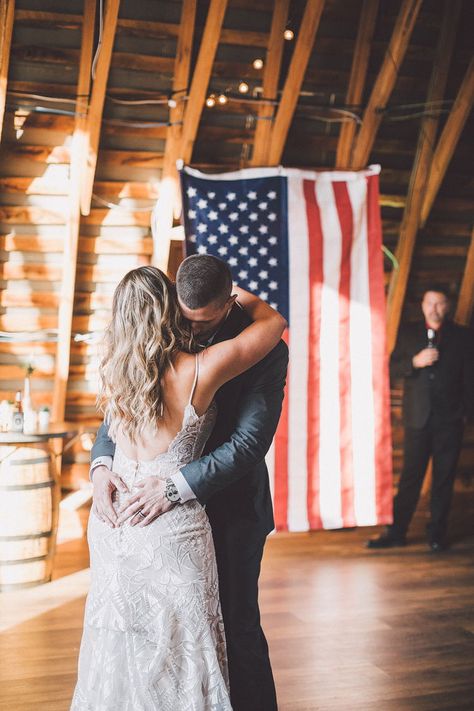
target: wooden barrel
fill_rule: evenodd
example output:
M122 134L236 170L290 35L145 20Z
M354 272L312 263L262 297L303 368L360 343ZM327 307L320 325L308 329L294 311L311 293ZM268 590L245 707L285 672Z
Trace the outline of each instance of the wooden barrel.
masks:
M0 445L0 590L5 590L32 586L51 580L53 558L55 549L59 507L59 487L56 475L54 461L46 443Z

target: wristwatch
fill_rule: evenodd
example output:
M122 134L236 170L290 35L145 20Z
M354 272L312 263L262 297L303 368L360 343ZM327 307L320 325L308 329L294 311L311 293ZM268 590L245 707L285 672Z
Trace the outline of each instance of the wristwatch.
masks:
M177 488L171 478L167 478L165 483L166 485L164 494L168 501L172 503L176 503L180 502L180 495Z

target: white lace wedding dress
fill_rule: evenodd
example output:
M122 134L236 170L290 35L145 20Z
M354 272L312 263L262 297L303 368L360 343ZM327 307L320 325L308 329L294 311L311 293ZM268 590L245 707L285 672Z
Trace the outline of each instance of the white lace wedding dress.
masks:
M211 529L204 509L196 500L173 508L146 527L131 526L127 523L113 530L91 513L88 528L92 582L86 605L83 637L80 650L78 679L70 711L231 711L229 696L225 639L218 594L218 581ZM184 413L182 428L164 453L150 461L131 461L117 446L112 467L125 481L132 493L117 497L116 508L136 491L135 484L144 477L155 476L165 479L183 465L199 457L215 421L216 411L213 404L203 416L198 417L191 403L195 385ZM198 371L196 358L196 383Z

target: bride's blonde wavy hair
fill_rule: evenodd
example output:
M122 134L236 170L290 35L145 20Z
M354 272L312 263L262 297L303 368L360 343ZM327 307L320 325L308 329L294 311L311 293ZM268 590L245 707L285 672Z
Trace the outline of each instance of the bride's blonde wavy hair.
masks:
M156 425L164 407L162 385L163 376L179 351L196 352L198 348L193 338L191 329L180 312L174 285L163 272L153 266L143 266L128 272L116 288L113 299L112 318L106 330L104 340L105 352L99 368L100 386L97 402L98 408L102 411L109 426L109 435L115 440L118 426L134 442L147 425Z

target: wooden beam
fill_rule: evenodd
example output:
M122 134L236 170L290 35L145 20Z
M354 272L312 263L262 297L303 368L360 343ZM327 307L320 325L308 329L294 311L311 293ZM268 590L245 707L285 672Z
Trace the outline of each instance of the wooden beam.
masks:
M177 106L170 109L169 118L171 124L168 128L164 154L162 176L160 184L160 196L156 207L153 234L153 250L152 263L167 273L170 252L171 234L175 206L179 201L179 185L176 164L181 147L182 135L182 123L186 105L183 92L176 95ZM173 93L188 88L195 21L197 0L184 0L182 8L180 30L178 37L173 84Z
M391 38L380 70L374 85L366 108L364 112L362 125L357 136L351 161L351 168L360 169L366 166L383 115L381 109L385 108L393 89L421 6L423 0L403 0Z
M105 7L105 12L103 20L102 45L98 57L95 69L95 75L89 109L86 135L88 148L84 157L86 164L81 167L81 211L83 215L88 215L90 210L97 160L104 103L108 77L111 61L119 8L120 0L107 0Z
M325 0L307 0L305 9L281 98L271 134L270 145L267 161L269 165L278 165L281 160L291 122L295 111L304 77L313 46L321 15L325 4Z
M472 231L470 246L468 252L462 281L455 314L455 321L463 325L469 325L471 321L472 315L474 308L474 228Z
M10 52L13 30L15 6L15 0L0 0L0 141L1 139L6 101Z
M472 107L474 99L474 57L470 62L447 121L444 127L436 147L431 166L431 170L425 192L421 214L421 227L425 224L459 139Z
M427 116L422 119L415 158L406 201L396 253L399 264L399 268L392 271L389 285L387 305L387 337L389 351L393 350L395 344L402 311L420 219L424 191L431 169L435 139L439 121L437 117ZM456 33L462 0L445 0L444 10L434 63L427 95L428 103L442 100L446 86L450 62L456 39Z
M186 107L182 132L181 144L179 157L187 164L191 161L193 149L205 100L214 60L218 44L228 0L210 0L209 8L203 34Z
M360 17L358 30L346 99L346 105L353 106L361 104L368 67L371 46L379 5L379 0L364 0ZM336 169L346 169L350 164L351 152L356 129L355 121L349 121L342 124L338 142L336 158Z
M58 317L58 337L53 395L52 421L64 421L67 386L69 372L71 339L79 231L80 225L81 172L84 167L84 156L87 150L87 113L91 79L91 72L96 10L96 0L84 0L84 12L76 103L76 115L71 154L69 209L66 237L64 244L61 292Z
M289 0L276 0L272 20L270 35L266 55L263 79L263 97L267 99L276 99L277 95L283 50L285 40L283 36L287 21L289 4ZM268 157L274 107L268 104L259 105L257 125L255 133L252 157L250 162L251 166L265 165Z

